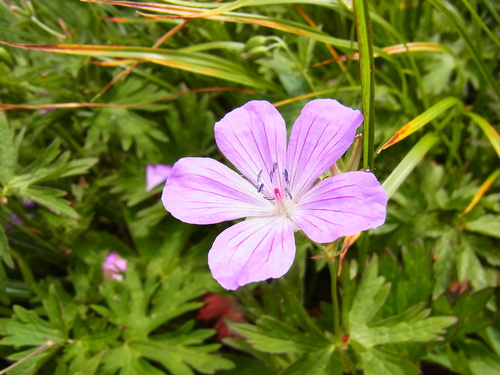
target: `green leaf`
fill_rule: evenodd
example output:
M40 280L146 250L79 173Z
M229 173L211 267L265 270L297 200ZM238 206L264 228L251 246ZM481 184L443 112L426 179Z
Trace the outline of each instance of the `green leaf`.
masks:
M81 309L78 312L78 307L73 300L63 289L59 283L54 283L49 286L48 297L44 299L43 304L47 315L51 323L56 327L67 337L72 327L78 313L79 312L83 314L86 312Z
M373 257L362 278L349 313L349 337L354 343L355 350L358 343L364 347L356 350L361 351L378 345L407 342L424 342L438 339L446 332L444 329L458 320L453 317L428 317L429 312L422 309L422 305L418 305L405 311L401 315L370 324L375 315L385 302L390 291L390 284L384 283L384 278L378 276L378 262L377 257Z
M219 344L200 345L205 338L213 335L213 330L198 330L191 332L185 332L180 338L177 332L170 334L157 335L147 339L140 339L134 340L129 343L130 347L140 353L143 357L162 364L167 369L174 375L189 375L194 374L192 369L205 374L213 374L216 370L229 369L234 367L232 362L226 359L210 353L219 348Z
M13 135L8 122L7 117L5 112L0 111L0 164L0 183L5 186L7 184L14 174L15 169L17 160L17 156L16 149L14 144Z
M8 189L24 189L33 184L53 180L60 178L83 174L87 172L91 167L97 163L98 159L94 158L77 159L68 162L69 153L64 153L53 163L45 167L36 168L30 167L28 172L12 178L8 185Z
M397 354L378 348L370 348L372 349L360 353L363 363L364 374L367 375L416 375L420 374L420 370L407 359L402 357Z
M13 268L14 264L12 258L10 254L10 250L7 236L3 227L4 226L0 226L0 256L5 263L6 263L8 267Z
M53 343L49 342L44 345L38 348L31 348L27 350L22 351L9 356L9 360L16 362L23 360L25 360L24 362L18 363L16 367L8 372L9 375L34 375L39 374L39 369L51 358L55 356L58 352L59 348L53 345Z
M5 318L0 320L0 330L4 336L0 341L0 345L27 346L41 346L50 341L62 344L65 338L59 329L52 324L42 319L33 311L28 310L20 306L16 305L14 307L15 319L9 319Z
M384 278L378 276L378 260L376 256L374 256L369 265L365 270L363 277L359 285L349 313L348 320L351 331L350 334L352 335L352 330L355 331L364 327L370 322L384 303L390 291L390 284L384 283Z
M458 235L454 230L450 230L443 233L436 244L434 257L437 258L433 265L434 276L436 281L435 282L433 290L433 301L443 294L452 280L456 267L456 254L458 246Z
M401 322L391 326L386 326L372 327L368 328L363 331L355 331L351 333L351 339L355 340L366 348L369 348L377 345L408 342L424 342L438 340L446 333L445 328L455 323L458 318L445 316L443 317L430 317L420 320L412 322Z
M84 125L89 127L84 147L88 150L93 150L104 145L102 152L106 152L107 148L106 144L110 141L112 135L117 135L123 151L129 151L135 143L138 156L150 158L157 154L159 150L154 140L165 142L167 139L163 132L155 128L153 122L139 115L135 112L122 108L106 108L98 111L84 122Z
M457 257L457 272L459 281L468 280L476 291L477 290L487 287L488 283L485 271L478 258L468 242L463 238L459 247Z
M300 359L295 362L289 367L279 374L282 375L301 375L305 374L310 375L322 375L326 374L333 375L341 375L348 372L349 370L346 366L339 349L332 345L323 349L311 353L307 353L300 357Z
M482 215L476 220L468 222L464 224L465 229L469 231L500 239L500 216L496 215Z
M70 202L59 197L66 195L66 192L61 190L45 187L32 186L25 189L21 192L21 196L25 199L29 199L34 201L46 207L54 212L54 213L70 217L70 218L77 219L79 218L79 214L70 206Z
M316 351L332 344L327 338L301 331L277 319L267 316L263 316L257 321L257 325L243 324L229 324L232 330L246 337L251 344L257 349L263 351L271 353L304 353Z
M74 358L70 364L68 373L72 375L92 375L97 374L98 369L100 365L105 354L105 351L101 351L94 356L86 359L83 355L75 360ZM85 353L81 349L80 353Z

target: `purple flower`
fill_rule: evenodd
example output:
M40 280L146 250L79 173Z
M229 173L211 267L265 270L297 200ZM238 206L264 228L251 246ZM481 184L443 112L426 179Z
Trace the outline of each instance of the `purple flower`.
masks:
M119 281L123 281L123 275L121 274L127 270L127 260L122 258L115 252L111 252L104 261L102 265L102 269L104 278L113 278Z
M148 164L146 168L146 191L150 191L157 186L165 182L169 176L172 169L171 166L159 164L157 165Z
M341 157L352 142L357 128L363 120L362 114L330 99L321 99L308 102L293 126L287 148L286 124L279 113L268 101L252 101L229 113L215 125L215 139L220 150L245 178L219 162L209 158L182 158L174 165L163 191L162 200L165 207L177 219L193 224L211 224L243 218L249 218L228 228L217 237L209 253L209 265L214 278L225 288L232 290L251 282L282 277L292 265L295 254L294 231L301 230L312 240L321 243L333 242L338 238L383 225L386 215L387 195L374 175L368 172L347 172L318 182L319 176Z

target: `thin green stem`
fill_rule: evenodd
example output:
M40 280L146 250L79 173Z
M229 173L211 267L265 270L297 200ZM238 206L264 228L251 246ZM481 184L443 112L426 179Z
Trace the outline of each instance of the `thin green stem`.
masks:
M328 261L328 265L330 273L331 281L331 292L333 312L333 331L334 335L340 335L340 312L337 285L338 261L333 261L329 259Z
M365 118L363 132L364 132L363 145L363 166L373 168L374 164L374 101L375 93L374 70L373 51L368 2L367 0L354 0L354 11L360 61L362 100L363 113Z
M30 19L33 22L41 28L50 34L54 35L55 36L59 39L62 40L66 39L66 36L54 30L48 26L43 23L34 16L31 16Z
M50 340L31 353L26 356L13 364L10 366L0 371L0 375L6 374L9 371L20 365L36 355L42 352L48 348L56 345L58 344L54 341Z
M368 249L368 232L366 231L361 234L361 237L359 243L358 261L359 273L360 274L362 275L364 271Z

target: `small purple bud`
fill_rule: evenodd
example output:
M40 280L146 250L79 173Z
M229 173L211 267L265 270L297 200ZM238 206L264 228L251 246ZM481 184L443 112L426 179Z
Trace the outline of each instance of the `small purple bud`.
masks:
M36 202L32 200L28 199L24 201L23 205L25 208L32 209L36 207L37 206L37 202Z
M115 252L111 252L104 261L102 265L102 270L104 278L112 278L122 282L124 276L121 274L127 270L127 260L122 258Z

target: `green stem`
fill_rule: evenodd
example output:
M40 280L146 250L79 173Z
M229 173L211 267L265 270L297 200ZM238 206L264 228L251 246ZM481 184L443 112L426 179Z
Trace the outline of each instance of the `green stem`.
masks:
M54 30L48 26L43 23L34 16L31 16L30 19L33 22L47 32L55 36L59 39L62 40L66 39L66 36Z
M359 273L361 276L364 272L366 261L367 254L368 250L368 231L364 231L361 235L360 242L359 240L358 265Z
M364 132L363 141L363 166L373 168L374 164L374 97L375 93L374 70L373 51L369 13L368 0L354 0L354 12L360 59L361 87L362 93L362 103L363 113L365 118L363 132Z
M10 366L0 371L0 375L6 374L9 371L20 365L36 355L42 352L48 348L57 345L57 343L56 342L51 340L47 342L34 351Z
M338 295L337 288L338 261L333 261L328 258L328 266L330 271L331 283L331 292L333 311L333 331L334 335L340 335L340 312Z

